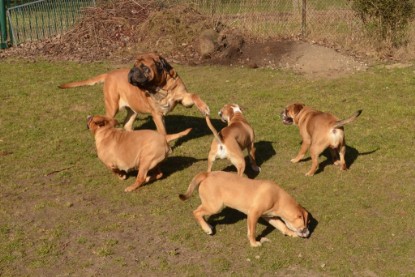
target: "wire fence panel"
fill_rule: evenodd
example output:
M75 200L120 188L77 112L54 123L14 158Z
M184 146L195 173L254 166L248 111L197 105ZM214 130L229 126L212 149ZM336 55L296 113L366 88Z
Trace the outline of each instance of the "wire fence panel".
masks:
M25 42L38 40L53 36L63 32L75 24L81 15L80 10L96 4L94 0L62 0L58 1L50 0L41 0L11 7L7 9L7 16L10 28L10 38L13 44L16 45Z
M216 22L220 22L230 27L234 27L239 29L246 34L256 38L277 38L300 37L315 41L320 41L333 44L340 44L347 47L354 43L363 37L363 26L361 20L352 9L350 0L237 0L177 0L171 2L178 2L190 4L201 13L208 14Z

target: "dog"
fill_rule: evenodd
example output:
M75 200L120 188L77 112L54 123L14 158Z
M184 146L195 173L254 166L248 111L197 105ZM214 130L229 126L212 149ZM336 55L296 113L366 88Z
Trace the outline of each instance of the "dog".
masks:
M87 119L87 125L91 132L95 138L97 152L99 159L121 179L126 179L128 171L139 169L135 183L129 186L124 191L131 192L147 182L160 179L163 175L159 167L159 163L166 159L171 150L169 142L186 135L192 130L190 128L175 134L163 135L153 130L146 130L128 131L121 128L115 128L118 123L115 119L105 116L89 116ZM152 176L148 176L148 172L154 168L156 172Z
M87 80L63 84L58 87L62 89L91 85L99 83L104 83L103 93L104 91L105 111L107 117L114 118L118 111L123 108L127 108L127 113L124 123L125 130L132 130L134 121L138 113L151 114L157 129L161 134L165 135L166 131L164 120L164 116L173 110L175 106L179 103L186 107L190 107L195 104L199 110L204 115L209 115L209 108L203 100L196 94L188 92L182 80L170 64L162 57L154 53L145 53L138 56L136 61L132 69L119 69L93 77Z
M218 113L222 121L227 122L228 126L224 128L218 133L212 124L209 117L206 115L206 120L207 124L214 136L208 157L208 166L207 170L209 173L216 158L222 159L227 158L236 167L238 175L242 176L245 169L245 162L243 150L248 149L248 153L252 169L257 172L259 172L261 168L257 166L255 158L255 152L254 141L255 135L253 130L244 117L240 108L237 104L226 104Z
M299 152L295 158L291 159L291 162L296 163L302 159L309 147L312 164L311 169L304 175L309 176L313 176L317 169L318 165L318 157L326 148L330 148L331 153L334 164L340 166L340 170L346 170L347 168L345 160L345 155L346 149L344 129L343 126L354 121L362 112L360 109L347 119L341 120L329 113L316 110L303 104L296 103L287 106L281 114L281 117L284 124L289 125L293 124L298 126L302 140L302 144Z
M285 235L293 237L308 237L310 233L308 226L310 221L308 212L300 205L296 202L294 198L272 181L264 180L254 180L232 173L220 171L215 171L211 172L203 172L196 175L191 181L185 194L180 194L179 198L184 201L191 197L194 190L198 187L201 204L193 213L194 217L204 231L209 235L213 234L212 227L205 221L204 216L208 216L219 213L226 206L247 214L248 236L251 247L261 246L261 241L257 241L255 237L257 221L262 218Z

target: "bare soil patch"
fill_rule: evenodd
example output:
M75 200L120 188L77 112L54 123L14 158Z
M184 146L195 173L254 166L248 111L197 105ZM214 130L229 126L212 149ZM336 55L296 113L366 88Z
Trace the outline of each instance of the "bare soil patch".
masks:
M261 40L246 36L243 32L228 27L220 23L214 23L210 18L187 6L180 5L168 7L156 2L138 3L140 1L128 1L124 0L86 9L84 19L72 29L62 35L42 41L28 43L0 52L0 58L9 57L22 57L32 59L43 58L53 60L69 60L86 62L108 60L120 63L130 63L138 52L157 51L175 63L195 65L200 64L215 64L245 66L253 68L263 67L291 69L298 73L313 77L335 77L366 69L366 64L331 48L313 44L296 39L285 40L275 39Z

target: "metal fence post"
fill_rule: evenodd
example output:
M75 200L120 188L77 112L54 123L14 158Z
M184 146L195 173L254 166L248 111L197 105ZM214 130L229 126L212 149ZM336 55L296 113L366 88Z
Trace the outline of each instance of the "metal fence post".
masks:
M301 29L302 37L304 38L306 37L307 29L307 11L306 4L307 0L302 0L302 31Z
M0 44L0 48L3 49L7 48L7 34L6 15L6 11L5 0L0 0L0 25L1 33Z

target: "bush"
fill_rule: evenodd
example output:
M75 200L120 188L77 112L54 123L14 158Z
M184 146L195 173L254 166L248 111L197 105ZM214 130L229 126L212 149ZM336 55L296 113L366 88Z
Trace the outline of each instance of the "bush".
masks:
M362 20L367 30L369 35L375 39L377 43L386 42L386 44L395 47L401 46L407 42L407 34L408 24L414 14L414 0L353 0L352 7Z

